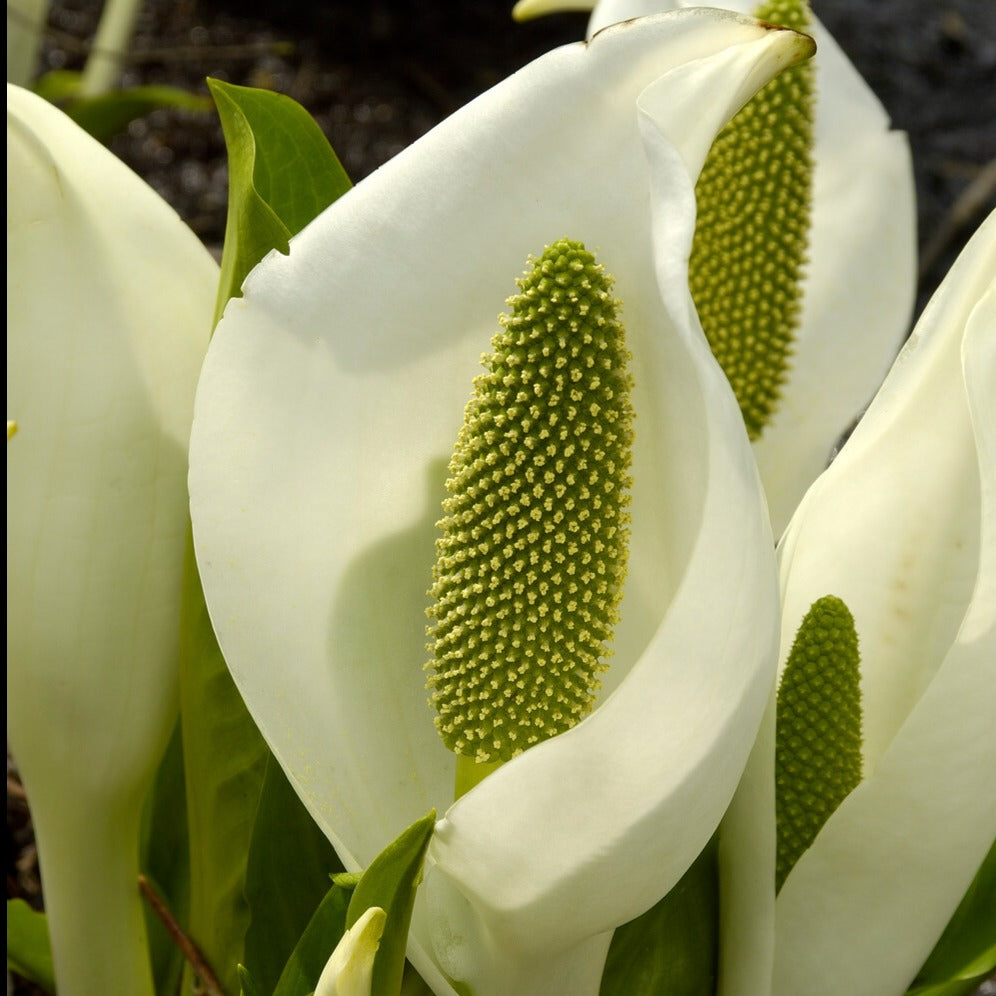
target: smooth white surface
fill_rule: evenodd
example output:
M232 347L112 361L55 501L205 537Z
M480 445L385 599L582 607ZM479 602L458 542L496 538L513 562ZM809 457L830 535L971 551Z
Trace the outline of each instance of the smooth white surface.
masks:
M7 446L7 736L29 794L39 846L60 993L151 992L141 907L135 883L140 805L176 716L178 638L182 565L187 544L186 454L196 380L208 340L218 269L196 237L146 184L54 107L27 91L7 86L7 414L19 427Z
M948 921L996 835L996 799L992 779L996 755L996 507L996 217L985 221L933 298L871 407L835 462L807 494L783 540L781 561L783 592L783 653L810 602L828 591L844 599L855 617L861 656L866 778L840 806L788 877L776 903L775 993L790 996L803 984L815 993L900 994L906 989Z
M299 793L349 865L358 868L431 806L444 813L431 847L427 879L416 908L412 958L438 992L450 992L441 970L469 978L478 996L562 985L571 995L597 988L606 930L647 908L677 880L711 835L739 779L770 689L777 643L773 549L756 471L732 395L704 346L687 290L693 177L717 127L766 79L805 48L797 36L709 10L659 17L547 55L456 114L338 201L292 242L289 257L272 255L253 272L217 329L199 391L191 454L192 509L201 574L223 651L246 702ZM583 240L615 278L634 361L636 422L631 563L605 700L587 722L515 759L451 807L454 760L435 734L424 685L424 613L443 478L473 377L526 257L562 236Z
M889 130L887 113L829 33L815 18L811 33L817 44L813 195L808 268L804 280L802 314L790 370L775 415L753 447L766 491L775 536L780 535L806 489L826 466L837 442L870 400L888 370L908 330L915 296L916 270L915 191L911 158L905 134ZM601 0L599 4L530 0L516 5L516 16L537 16L560 9L594 8L588 27L589 35L617 22L691 5L677 0ZM759 6L749 0L724 0L721 6L749 15Z

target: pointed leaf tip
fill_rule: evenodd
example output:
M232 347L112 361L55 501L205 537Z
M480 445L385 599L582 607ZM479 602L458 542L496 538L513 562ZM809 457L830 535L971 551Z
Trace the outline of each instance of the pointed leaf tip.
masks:
M289 239L352 186L335 153L317 123L303 107L283 94L230 84L209 77L207 83L218 110L228 153L230 188L222 268L215 318L219 318L229 298L240 295L240 288L251 269L274 248L287 254ZM294 169L286 168L292 160Z
M416 891L421 881L424 859L436 824L436 814L434 810L413 824L377 856L360 878L349 905L345 923L347 930L352 929L371 908L378 907L387 912L386 924L379 934L379 949L373 969L372 996L394 996L399 992L403 974L408 936Z

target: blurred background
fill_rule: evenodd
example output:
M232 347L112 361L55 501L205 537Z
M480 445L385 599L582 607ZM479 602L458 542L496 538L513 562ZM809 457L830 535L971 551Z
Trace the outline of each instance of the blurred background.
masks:
M368 3L303 0L280 4L258 0L145 0L121 81L125 86L164 82L206 95L205 76L281 91L296 99L318 120L355 183L458 107L549 48L583 37L586 14L562 13L520 25L510 19L511 0L374 0ZM884 104L896 127L909 133L917 174L923 286L920 305L945 272L962 244L996 199L996 2L992 0L813 0L813 7ZM220 244L224 228L227 175L221 131L213 114L161 110L132 123L111 146L170 201L206 243ZM101 7L99 0L56 0L51 7L39 70L81 68L93 38Z
M551 47L583 38L587 15L568 12L520 25L510 19L511 0L374 0L366 3L296 0L280 3L257 0L144 0L123 71L122 85L169 84L206 96L205 76L286 93L303 105L319 122L354 182L359 181L460 106ZM813 0L813 7L884 104L896 127L908 132L916 169L921 260L918 312L984 216L996 206L996 2L992 0ZM220 126L214 112L168 109L134 120L110 142L112 149L166 198L209 247L220 248L225 227L227 170ZM102 6L99 0L57 0L50 5L38 70L81 69L92 44ZM40 894L27 802L8 758L7 893L38 905ZM996 983L979 992L996 993Z

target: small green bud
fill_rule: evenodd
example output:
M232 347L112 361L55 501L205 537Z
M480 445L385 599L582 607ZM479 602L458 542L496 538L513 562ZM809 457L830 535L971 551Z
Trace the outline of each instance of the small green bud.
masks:
M609 277L581 243L562 240L548 247L525 274L483 362L487 371L476 378L450 465L430 594L428 685L440 735L451 750L488 770L534 744L571 728L591 710L615 624L627 563L633 411L627 351Z
M777 695L776 758L776 802L777 842L776 890L780 890L790 871L841 802L862 780L862 721L858 640L853 618L844 602L829 594L815 601L802 621L791 650Z
M690 260L690 289L706 336L738 399L751 440L758 438L775 413L787 373L802 308L802 284L808 249L813 166L814 66L811 61L783 72L755 95L716 138L696 186L698 215ZM760 19L806 32L811 19L807 0L766 0L753 13Z

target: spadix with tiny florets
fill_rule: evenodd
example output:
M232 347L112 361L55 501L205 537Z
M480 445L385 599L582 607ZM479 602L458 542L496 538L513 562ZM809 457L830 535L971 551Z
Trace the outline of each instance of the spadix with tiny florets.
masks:
M697 213L689 276L693 300L707 338L738 399L765 487L775 535L782 531L807 487L824 467L834 444L869 402L907 334L915 288L915 202L912 166L906 136L891 129L884 109L810 8L809 0L723 0L715 5L811 35L818 49L813 61L793 67L762 88L718 135L696 182ZM594 8L586 33L591 39L610 25L685 6L676 0L518 0L514 16L526 19L570 7Z
M431 589L429 686L442 740L462 758L485 764L503 763L533 744L568 730L590 712L618 613L627 559L633 414L628 351L609 277L581 243L563 239L548 247L524 276L483 362L487 371L476 378L450 465Z

